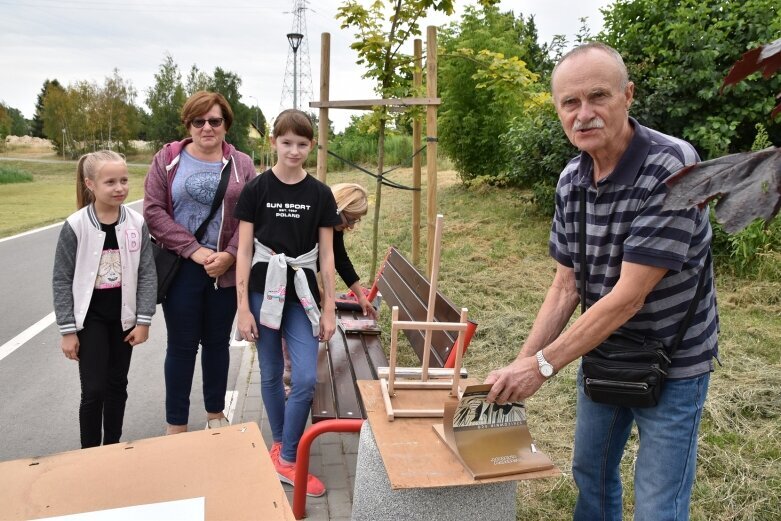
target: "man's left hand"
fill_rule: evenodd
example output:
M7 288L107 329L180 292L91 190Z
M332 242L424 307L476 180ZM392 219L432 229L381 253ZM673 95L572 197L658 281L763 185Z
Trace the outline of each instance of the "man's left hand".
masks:
M502 404L522 401L535 393L545 381L544 377L540 374L535 356L517 359L503 368L490 372L484 383L494 385L486 398L488 402L494 402Z

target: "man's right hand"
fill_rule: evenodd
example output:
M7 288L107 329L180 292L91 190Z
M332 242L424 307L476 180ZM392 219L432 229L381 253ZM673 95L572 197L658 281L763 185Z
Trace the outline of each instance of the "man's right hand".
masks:
M519 358L503 368L490 372L484 383L493 385L486 398L488 402L502 404L522 401L535 393L546 380L540 373L537 362L534 356Z

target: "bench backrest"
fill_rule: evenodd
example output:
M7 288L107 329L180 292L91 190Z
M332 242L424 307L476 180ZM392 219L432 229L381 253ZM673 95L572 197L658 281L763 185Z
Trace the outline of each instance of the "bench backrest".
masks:
M390 247L382 264L368 298L372 300L378 290L389 307L399 306L399 321L425 321L427 317L427 309L430 287L429 280L408 260L394 247ZM454 348L458 333L449 331L432 331L430 367L453 367L455 360ZM439 291L437 291L435 306L434 320L440 322L459 322L461 310ZM420 360L422 360L425 332L418 330L405 330L404 332ZM470 320L464 339L463 351L465 351L477 327L477 323Z

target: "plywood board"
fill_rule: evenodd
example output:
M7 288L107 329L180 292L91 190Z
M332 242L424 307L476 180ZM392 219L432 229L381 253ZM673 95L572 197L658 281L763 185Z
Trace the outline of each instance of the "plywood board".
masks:
M219 429L192 432L57 454L40 458L22 459L0 463L0 519L32 519L201 497L205 498L205 519L263 520L293 520L294 516L272 464L256 423L245 423Z
M392 489L425 488L452 486L465 486L504 481L535 479L561 475L558 468L524 474L475 480L432 428L440 420L429 418L398 418L391 422L387 421L386 414L379 381L359 380L358 384L370 424L390 481ZM449 396L449 390L398 390L394 399L394 408L442 408L446 400L456 404L456 399ZM465 379L463 385L480 383L474 379Z

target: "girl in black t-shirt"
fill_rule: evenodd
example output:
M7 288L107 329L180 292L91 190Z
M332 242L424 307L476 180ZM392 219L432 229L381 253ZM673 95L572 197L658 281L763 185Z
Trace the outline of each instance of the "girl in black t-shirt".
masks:
M331 189L304 171L303 164L314 145L312 124L307 115L299 110L285 110L275 119L271 143L278 153L277 164L245 185L236 207L235 216L240 220L237 262L238 329L243 338L256 343L261 373L261 393L272 431L273 443L270 453L280 480L290 484L294 484L296 451L310 413L316 378L318 341L328 342L335 330L333 227L341 223ZM284 336L292 363L291 393L286 401L284 392L282 341ZM326 493L322 481L308 474L306 495L318 497ZM321 300L315 273L318 260L323 284L322 311L317 307Z

